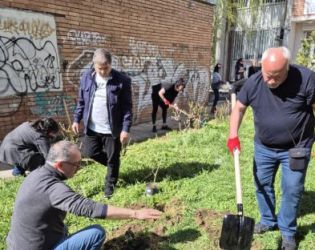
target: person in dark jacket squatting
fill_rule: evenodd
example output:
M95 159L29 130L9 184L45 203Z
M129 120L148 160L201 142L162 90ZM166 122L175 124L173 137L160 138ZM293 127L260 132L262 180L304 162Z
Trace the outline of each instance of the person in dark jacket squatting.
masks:
M279 229L282 235L282 250L293 250L297 248L295 238L297 231L297 213L304 188L304 183L310 157L311 149L314 139L314 117L312 107L315 101L315 73L304 67L290 64L290 52L286 47L268 48L262 55L262 71L256 73L247 80L237 96L237 101L231 115L229 135L227 145L231 153L237 148L240 152L240 142L238 136L238 131L248 105L252 107L254 115L255 134L254 141L254 178L256 189L256 196L261 216L260 222L255 225L254 233L260 234L274 230ZM276 207L274 186L275 176L281 163L281 204L277 216L275 211Z
M43 118L33 121L25 122L20 125L12 131L6 135L0 147L0 162L9 165L13 166L13 170L12 174L15 176L24 175L26 170L31 171L42 165L44 165L47 154L50 147L50 140L54 138L59 131L59 125L54 119L50 118Z
M152 121L153 127L152 132L156 133L157 132L156 125L156 117L159 105L162 109L162 114L163 124L161 128L163 130L171 130L171 128L167 126L166 119L167 121L167 112L169 105L171 105L174 101L178 94L178 93L183 91L185 87L185 82L183 78L181 78L176 81L176 83L170 84L164 84L160 85L160 88L157 88L153 89L152 96Z
M69 235L64 222L67 212L80 216L104 219L158 219L162 213L158 210L145 208L138 210L124 208L120 208L100 203L84 197L74 191L64 183L64 180L71 178L76 174L80 167L81 153L76 145L68 141L59 141L52 146L47 157L46 164L42 167L37 169L27 176L21 185L17 194L13 214L11 220L11 226L7 238L7 244L8 250L45 250L52 249L56 250L101 249L105 238L105 231L101 226L97 225L89 226L79 231Z
M107 174L105 180L105 197L109 198L113 195L114 189L118 180L120 163L120 153L122 144L128 143L129 133L132 121L131 79L127 76L111 68L112 57L110 52L104 49L98 49L94 52L93 61L94 67L86 72L82 77L79 91L77 107L75 111L72 129L76 134L79 133L79 124L82 118L84 123L84 131L85 135L83 143L83 151L84 155L89 157L107 167Z

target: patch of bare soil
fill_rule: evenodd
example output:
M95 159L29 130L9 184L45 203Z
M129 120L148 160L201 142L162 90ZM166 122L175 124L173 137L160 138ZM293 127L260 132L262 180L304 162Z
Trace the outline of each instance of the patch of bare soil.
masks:
M206 231L208 235L210 240L214 242L214 246L218 249L220 249L219 245L219 241L221 233L222 226L223 220L225 214L232 214L229 212L220 212L212 210L202 209L198 209L200 210L197 210L195 219L196 223L200 226ZM261 246L258 241L253 241L252 243L251 250L258 250L262 249Z
M154 250L158 249L159 243L166 240L168 238L159 234L154 232L148 232L144 225L140 225L134 224L136 225L125 225L121 227L114 233L114 237L106 242L103 249L114 250L141 250L150 249Z
M209 237L210 240L214 242L215 248L216 246L219 250L219 241L221 230L223 218L225 214L225 213L212 210L202 209L198 209L200 210L197 210L195 219L196 223L204 229L207 233Z
M180 222L183 216L184 207L182 203L177 199L173 199L166 204L156 204L154 208L164 212L164 214L162 218L156 221L151 221L148 223L135 224L138 222L134 222L134 224L124 225L112 232L109 238L105 243L103 249L106 250L143 250L147 249L154 250L160 249L159 248L160 243L169 239L169 237L165 236L165 233L168 228ZM130 207L136 209L140 209L145 206L142 204L135 204Z

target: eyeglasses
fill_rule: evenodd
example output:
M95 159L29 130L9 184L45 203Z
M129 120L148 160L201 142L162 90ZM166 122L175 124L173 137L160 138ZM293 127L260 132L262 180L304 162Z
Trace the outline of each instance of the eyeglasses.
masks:
M74 166L78 169L81 167L81 161L77 162L63 161L61 162L64 163Z

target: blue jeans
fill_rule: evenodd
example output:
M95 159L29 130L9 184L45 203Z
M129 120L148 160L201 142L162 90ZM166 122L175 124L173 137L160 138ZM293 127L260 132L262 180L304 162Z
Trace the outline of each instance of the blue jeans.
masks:
M105 239L105 231L101 226L97 225L93 225L85 228L71 235L70 235L64 239L53 248L55 250L97 250L101 249L102 246Z
M297 212L304 188L305 177L307 169L296 171L292 171L289 166L289 159L288 150L274 150L255 142L254 159L254 177L256 188L256 195L261 216L260 223L272 227L278 225L279 228L283 236L293 236L296 234L297 222ZM276 174L280 164L282 168L281 185L282 198L278 216L275 213L275 198L274 183ZM309 150L308 159L309 161L311 149Z

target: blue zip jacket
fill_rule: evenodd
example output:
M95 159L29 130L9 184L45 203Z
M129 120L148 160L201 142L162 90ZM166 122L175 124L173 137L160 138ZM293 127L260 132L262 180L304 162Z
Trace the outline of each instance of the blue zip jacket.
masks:
M111 77L108 82L106 87L107 93L107 107L109 122L111 129L113 137L116 138L120 136L121 131L129 132L132 124L132 105L131 84L131 80L128 76L121 73L116 70L112 69L111 73ZM74 115L74 122L79 123L83 117L84 127L84 133L86 133L89 119L95 91L97 86L95 80L96 73L94 69L88 69L83 75L81 79L77 105Z

